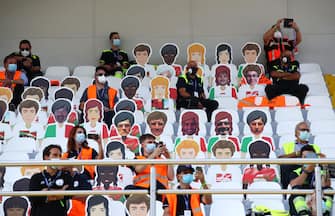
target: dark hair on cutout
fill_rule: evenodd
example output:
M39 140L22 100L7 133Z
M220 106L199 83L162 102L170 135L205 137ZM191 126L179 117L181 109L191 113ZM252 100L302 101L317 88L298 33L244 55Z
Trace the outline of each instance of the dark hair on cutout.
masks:
M90 208L92 208L94 206L101 204L103 204L105 209L106 209L106 213L107 215L105 216L108 216L109 209L108 205L109 207L108 199L103 196L99 195L94 195L96 196L91 196L87 201L87 216L91 216L90 212Z

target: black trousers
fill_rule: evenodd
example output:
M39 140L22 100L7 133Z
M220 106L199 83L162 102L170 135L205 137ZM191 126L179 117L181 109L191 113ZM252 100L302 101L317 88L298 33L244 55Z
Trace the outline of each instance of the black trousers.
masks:
M217 101L208 99L202 99L195 97L190 97L192 98L188 98L184 99L180 98L177 100L177 109L183 108L190 109L199 109L199 108L198 104L200 103L204 108L205 106L208 122L212 121L211 120L211 116L213 112L213 111L217 109L219 104L218 103Z
M272 85L267 85L265 89L266 94L268 99L270 100L274 98L283 94L289 94L295 96L299 99L299 101L303 106L305 98L309 89L307 85L303 84L292 85L290 86L285 86L274 84Z

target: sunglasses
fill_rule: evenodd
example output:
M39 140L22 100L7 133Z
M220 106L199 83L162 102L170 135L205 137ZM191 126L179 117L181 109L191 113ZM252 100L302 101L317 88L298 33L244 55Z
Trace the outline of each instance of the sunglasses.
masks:
M29 51L29 49L27 48L22 48L24 49L20 49L20 51Z
M105 74L103 73L99 74L96 74L96 76L105 76Z

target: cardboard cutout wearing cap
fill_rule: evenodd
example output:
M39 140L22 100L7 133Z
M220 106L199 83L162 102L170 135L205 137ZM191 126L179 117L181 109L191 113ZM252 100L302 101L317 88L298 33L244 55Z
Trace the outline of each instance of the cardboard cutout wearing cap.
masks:
M107 144L109 132L108 126L101 120L104 118L103 104L100 100L96 99L88 99L84 104L84 110L83 108L84 116L84 122L82 126L84 127L87 133L89 140L89 134L93 134L98 135L103 139L104 144Z

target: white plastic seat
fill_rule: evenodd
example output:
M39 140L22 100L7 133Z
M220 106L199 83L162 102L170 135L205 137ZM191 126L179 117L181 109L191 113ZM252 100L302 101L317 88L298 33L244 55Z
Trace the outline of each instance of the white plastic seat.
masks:
M304 120L303 117L301 110L299 107L283 107L281 108L277 108L275 112L275 118L274 118L276 122L291 121L302 121Z
M325 82L321 73L302 73L300 78L299 83L308 84L323 84L323 86Z
M315 121L324 120L335 120L335 114L333 110L334 109L324 108L317 108L311 107L308 111L307 116L307 120L311 122Z
M244 199L244 195L242 194L214 194L213 197L213 203L217 201L224 200L234 200L241 201ZM232 182L226 182L211 186L211 189L242 189L242 180L241 178L241 182L236 182L230 181ZM240 176L241 176L241 170L240 173L237 174Z
M314 135L325 134L335 133L335 121L331 120L322 120L318 121L314 121L312 122L310 127L311 131Z
M335 145L333 142L335 139L335 134L320 134L316 136L315 135L314 141L313 143L317 145L321 148L321 152L325 153L327 156L328 158L327 151L328 153L328 149L334 149Z
M121 90L121 79L113 76L109 76L107 77L108 85L113 88L118 90L118 92L120 88Z
M73 75L78 77L80 78L84 77L88 77L93 78L94 76L96 67L94 66L78 66L74 68Z
M212 203L210 212L210 216L219 216L217 215L224 216L245 216L246 214L244 206L242 202L237 200L219 200Z
M285 122L278 122L276 129L276 132L278 136L290 135L294 135L295 133L295 129L296 125L301 121L287 121Z
M252 107L244 107L243 110L243 116L242 121L245 123L247 123L247 119L248 113L249 115L252 111L257 110L263 111L265 113L267 117L267 123L268 123L272 122L271 115L269 110L270 109L266 107L264 108L260 108L256 107L258 108Z
M238 100L232 97L221 97L221 98L216 101L220 104L219 105L218 108L223 109L228 109L237 110L238 104Z
M320 65L316 63L301 63L300 66L300 72L301 74L306 73L322 73L322 71Z
M328 108L332 109L332 106L330 98L327 96L307 96L305 100L305 104L309 104L310 106L306 108L308 109L315 108Z
M68 67L66 66L50 66L46 69L45 76L46 77L51 80L61 80L65 77L70 75L70 71Z
M248 186L248 189L253 190L258 190L262 189L271 190L280 190L281 188L280 184L276 182L266 181L257 181L255 182L254 182ZM278 200L282 201L283 199L283 198L282 194L248 194L247 197L250 201L252 201L256 199L264 199ZM266 204L264 203L263 203L264 205Z
M223 112L227 112L231 114L232 118L232 122L237 123L239 122L239 117L238 113L236 109L235 110L231 109L219 109L215 110L212 114L211 120L211 124L214 124L215 122L215 118L218 113Z
M321 83L315 83L311 84L308 84L309 92L308 90L307 96L329 96L329 93L327 88L325 84L323 83L319 84Z
M142 124L144 121L144 117L143 112L139 110L135 110L134 114L135 118L135 123Z

